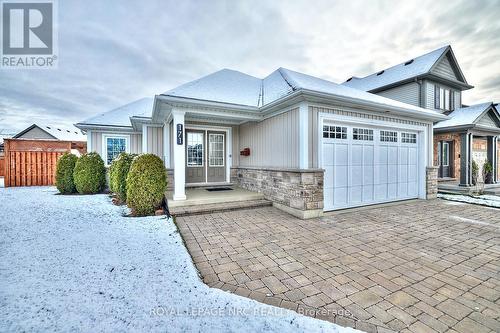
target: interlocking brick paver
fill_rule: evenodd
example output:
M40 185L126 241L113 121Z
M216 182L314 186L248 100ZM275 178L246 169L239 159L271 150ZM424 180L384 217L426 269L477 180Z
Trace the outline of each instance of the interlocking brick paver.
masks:
M470 205L451 205L442 200L405 202L396 205L376 206L369 209L338 212L322 218L301 221L272 207L175 218L176 222L204 282L211 286L311 316L370 331L385 332L393 331L408 332L431 331L467 332L500 331L500 280L497 275L500 270L499 239L500 214L496 210ZM470 220L481 221L481 224L464 222Z

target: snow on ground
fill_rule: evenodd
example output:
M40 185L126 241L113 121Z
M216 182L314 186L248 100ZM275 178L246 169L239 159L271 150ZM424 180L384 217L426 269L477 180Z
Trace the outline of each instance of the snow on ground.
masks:
M461 202L482 205L484 206L500 208L500 196L488 195L473 196L449 194L444 194L438 193L438 198L448 200Z
M299 315L294 312L269 306L206 286L200 280L174 224L163 217L129 218L122 216L122 208L113 206L106 195L82 196L58 196L54 188L33 187L29 188L0 188L0 281L0 331L75 331L136 332L159 331L167 332L188 331L221 332L255 331L304 332L359 332L349 328L343 328L330 323Z

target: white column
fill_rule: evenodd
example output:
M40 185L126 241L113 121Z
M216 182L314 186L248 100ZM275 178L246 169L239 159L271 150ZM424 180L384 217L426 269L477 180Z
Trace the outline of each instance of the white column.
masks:
M164 123L163 130L163 152L164 164L166 168L170 168L170 128L169 123Z
M147 143L148 138L147 137L147 126L148 125L144 124L142 126L142 153L144 154L148 152Z
M226 159L227 163L226 168L226 182L230 183L230 175L232 163L232 151L233 151L232 147L233 137L232 139L233 132L231 127L227 131L227 135L226 142L227 140L226 147L227 151L226 153L227 157Z
M173 200L186 200L185 189L185 130L184 121L185 111L172 110L173 122L173 129L172 138L173 150L174 178L174 189ZM178 130L181 130L180 136L181 137L177 137Z
M88 130L86 133L87 137L87 153L94 151L92 149L92 131Z
M309 136L309 125L308 104L305 102L301 102L299 108L299 169L307 169L309 166L308 142Z

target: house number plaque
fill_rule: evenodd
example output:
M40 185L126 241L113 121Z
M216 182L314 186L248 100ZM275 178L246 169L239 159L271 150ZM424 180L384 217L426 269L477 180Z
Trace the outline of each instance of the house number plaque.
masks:
M183 143L183 125L181 124L177 124L177 143L178 145L182 145Z

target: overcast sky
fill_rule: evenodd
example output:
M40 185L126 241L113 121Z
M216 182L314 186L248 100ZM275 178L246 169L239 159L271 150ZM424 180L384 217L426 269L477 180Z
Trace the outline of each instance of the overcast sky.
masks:
M0 70L0 128L21 129L35 122L57 125L71 124L145 96L152 96L223 68L235 69L262 78L280 66L341 83L351 76L363 76L443 46L450 44L469 83L476 87L464 93L464 104L491 101L500 102L500 0L466 1L354 1L200 1L80 1L58 1L59 43L59 68L54 70Z

